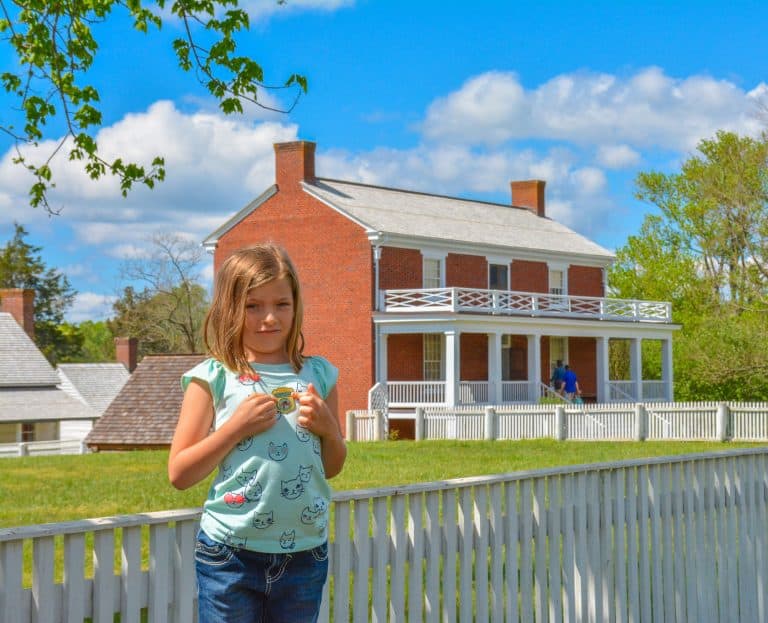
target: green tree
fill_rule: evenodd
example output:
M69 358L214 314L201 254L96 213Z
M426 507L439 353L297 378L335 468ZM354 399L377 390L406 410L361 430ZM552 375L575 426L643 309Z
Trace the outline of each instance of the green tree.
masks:
M138 341L138 353L139 359L148 354L203 352L201 333L202 323L209 303L205 289L198 284L192 284L188 289L174 288L169 292L153 292L149 287L137 292L132 286L125 287L123 293L113 305L115 316L107 322L111 332L116 336L136 337ZM192 312L190 325L180 312L181 307L188 307Z
M173 234L156 234L151 239L151 251L147 257L129 260L122 266L122 275L125 280L145 285L142 290L136 290L132 285L125 288L122 295L114 304L115 316L110 323L110 328L115 335L134 337L139 339L139 354L178 352L203 352L201 332L203 320L209 303L206 290L199 282L198 270L204 256L204 251L200 245Z
M637 197L658 207L660 214L646 217L638 236L631 236L626 245L617 251L617 260L608 276L612 289L617 296L671 301L674 321L683 325L674 342L675 394L680 399L762 399L768 398L768 363L765 358L768 342L768 145L766 137L755 139L720 131L714 139L701 141L696 154L684 162L679 173L665 174L654 172L639 174L637 181Z
M101 156L95 137L102 123L99 90L86 78L100 50L96 35L98 26L115 18L114 12L125 11L137 31L145 33L162 26L164 20L180 20L183 35L173 41L173 49L182 70L194 73L205 88L218 100L220 109L227 114L242 111L244 102L266 107L260 98L261 91L272 87L265 85L263 68L250 57L238 53L237 40L250 26L249 14L234 0L157 0L153 2L106 0L73 0L66 2L42 2L38 0L0 0L0 28L8 57L15 59L0 76L3 87L16 104L13 109L21 112L20 128L10 118L0 121L0 128L16 142L16 162L32 172L34 182L29 190L32 207L42 206L51 213L57 212L48 203L48 192L54 184L50 161L61 151L68 152L69 159L81 161L87 174L94 180L108 174L118 177L123 196L137 183L152 187L165 176L164 159L157 155L148 165L126 161L119 157L109 161ZM44 131L55 119L64 126L63 136L45 160L32 162L23 147L36 144L44 138ZM292 73L281 88L292 88L296 94L291 109L307 86L304 76Z
M78 333L82 339L82 345L79 353L73 355L60 361L70 363L86 363L115 362L115 350L114 337L106 321L85 321L77 325L65 323L61 327L64 332Z
M25 239L29 234L22 225L16 223L14 236L0 250L0 288L22 288L35 290L34 312L35 316L35 343L52 364L77 355L82 345L82 336L76 331L64 331L61 326L66 312L72 305L76 293L71 287L67 277L55 269L47 267L40 255L42 248L28 243Z

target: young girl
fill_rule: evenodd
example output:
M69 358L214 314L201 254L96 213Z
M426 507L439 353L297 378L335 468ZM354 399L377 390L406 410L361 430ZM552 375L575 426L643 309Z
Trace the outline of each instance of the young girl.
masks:
M347 454L337 417L336 368L322 357L303 357L302 301L296 273L285 251L273 245L264 244L236 252L223 263L217 276L212 306L204 322L204 336L210 357L181 377L185 393L169 456L168 471L171 484L180 489L189 488L219 468L203 507L196 551L199 623L316 622L327 572L327 535L330 489L326 480L340 473Z

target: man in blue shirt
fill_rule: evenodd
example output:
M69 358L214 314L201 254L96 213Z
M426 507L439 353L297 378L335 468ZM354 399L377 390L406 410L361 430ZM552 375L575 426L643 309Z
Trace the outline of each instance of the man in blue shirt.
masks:
M581 394L581 392L577 376L573 370L571 369L569 365L565 365L565 369L563 381L564 385L565 397L569 400L573 400L574 397Z

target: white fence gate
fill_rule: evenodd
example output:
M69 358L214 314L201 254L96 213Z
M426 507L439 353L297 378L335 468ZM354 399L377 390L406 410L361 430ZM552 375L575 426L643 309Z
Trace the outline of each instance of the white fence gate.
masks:
M321 620L334 622L501 621L520 623L630 622L763 623L768 614L768 448L562 468L341 493L333 495L330 578L325 591ZM195 621L193 557L198 510L190 510L0 530L0 611L3 623L108 622L119 612L121 623ZM28 564L24 551L31 548Z

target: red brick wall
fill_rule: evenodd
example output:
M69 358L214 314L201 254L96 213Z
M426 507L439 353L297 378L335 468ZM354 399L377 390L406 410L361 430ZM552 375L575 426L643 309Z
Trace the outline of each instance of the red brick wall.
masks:
M460 337L460 379L467 381L485 381L488 377L488 338L486 334L472 333L462 333Z
M569 361L565 362L573 369L577 376L582 393L591 396L595 396L597 383L596 378L597 352L595 339L590 337L570 337L568 343Z
M527 292L548 292L549 288L549 273L547 264L543 262L535 262L523 260L514 260L511 265L510 274L510 289L513 290Z
M393 381L423 381L423 336L419 334L397 334L387 337L387 379Z
M445 259L446 282L446 287L453 287L476 288L484 289L488 287L488 264L485 256L468 255L449 253Z
M373 283L373 262L371 246L362 228L300 190L299 185L287 185L220 238L214 257L215 269L233 251L258 241L272 241L284 247L295 264L302 286L305 310L303 331L306 341L305 354L322 354L339 368L338 392L340 420L344 426L346 410L367 408L367 392L374 382L374 357L372 313Z
M422 257L419 250L390 247L382 247L382 254L379 264L379 286L381 290L392 289L413 289L422 287Z
M32 289L10 288L0 289L0 311L11 314L17 322L33 340L35 336L34 321L34 305L35 291Z
M568 295L583 296L600 297L604 296L604 289L602 269L596 267L574 266L570 266L568 272Z

